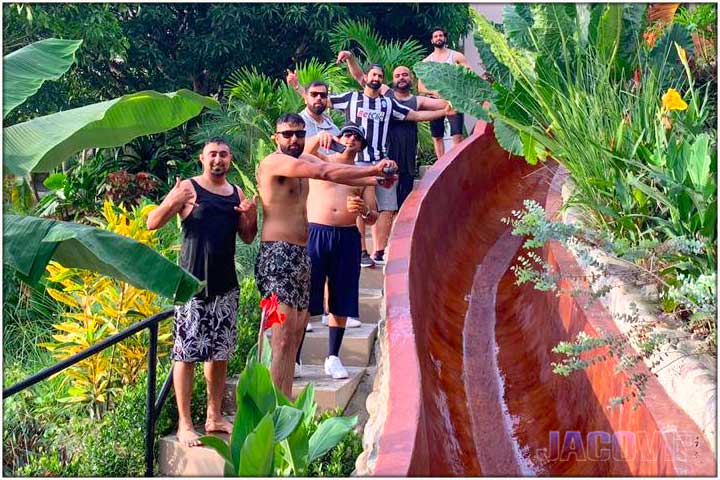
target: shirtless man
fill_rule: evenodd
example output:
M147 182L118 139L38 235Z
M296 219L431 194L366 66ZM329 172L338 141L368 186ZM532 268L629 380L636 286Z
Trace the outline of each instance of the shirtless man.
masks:
M159 229L178 214L182 220L182 237L181 266L206 283L206 287L184 305L175 308L175 342L172 350L174 387L179 416L177 436L180 443L190 447L200 445L191 418L192 381L196 362L203 362L208 394L205 428L207 432L232 432L232 424L222 416L221 409L227 371L227 361L235 349L239 292L237 278L234 266L235 240L237 234L247 244L252 243L257 233L257 211L255 201L246 200L241 189L229 183L226 178L232 158L229 146L222 138L212 138L206 143L200 156L203 173L188 180L179 180L160 205L148 215L147 226L150 230Z
M360 245L360 235L356 225L356 219L361 216L365 222L372 225L380 215L376 210L374 188L344 185L312 178L309 182L309 193L307 203L309 226L308 253L311 259L310 316L323 314L323 288L327 279L328 293L329 328L328 351L324 366L326 374L335 379L347 378L349 374L338 357L348 317L357 317L359 313ZM328 162L354 166L355 155L367 145L363 128L348 122L339 132L337 138L325 131L306 144L306 151ZM333 141L345 147L344 152L327 155L318 152L322 149L328 149Z
M454 64L462 65L469 69L471 69L464 55L457 51L447 48L447 31L441 27L434 27L431 33L431 43L434 49L432 53L423 59L423 62L432 62ZM445 130L444 122L445 118L440 118L430 123L431 131L436 154L438 160L445 152L445 148L443 139ZM448 117L452 139L453 147L461 142L463 137L464 116L461 112L452 117ZM425 95L434 98L440 98L438 91L430 91L423 85L421 81L418 81L418 90L421 95Z
M374 165L362 167L320 161L316 156L303 153L305 137L304 120L296 113L282 115L277 121L274 137L278 150L264 158L259 165L257 173L258 188L262 204L263 220L260 251L256 262L255 273L258 287L263 298L275 292L280 300L279 312L288 316L283 324L275 327L272 336L273 357L271 371L275 385L287 396L291 395L296 352L308 319L308 310L310 291L310 260L307 253L308 224L306 203L309 190L309 178L348 184L374 186L385 168L398 168L391 160L384 160Z

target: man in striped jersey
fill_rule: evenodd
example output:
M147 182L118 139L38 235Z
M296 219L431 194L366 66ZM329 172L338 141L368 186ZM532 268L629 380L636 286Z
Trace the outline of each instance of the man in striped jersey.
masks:
M362 126L366 133L367 146L358 156L355 164L363 166L371 165L388 157L387 139L391 119L411 121L415 122L432 120L455 114L449 106L442 110L417 111L403 105L392 98L383 96L380 91L384 81L384 71L382 65L372 64L365 76L367 80L362 91L347 92L342 94L330 95L329 100L332 108L344 112L347 121ZM372 230L374 251L371 263L367 261L367 250L363 251L364 266L370 266L374 263L385 265L384 249L387 244L393 216L398 209L396 183L390 188L376 186L376 199L380 216ZM338 62L348 60L351 56L350 52L340 52ZM364 240L365 225L362 219L358 219L358 227Z

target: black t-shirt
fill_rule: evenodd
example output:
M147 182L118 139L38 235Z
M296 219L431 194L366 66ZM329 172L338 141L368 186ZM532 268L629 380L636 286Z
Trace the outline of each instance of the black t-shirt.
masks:
M393 118L391 121L388 136L388 158L395 161L398 165L401 174L410 175L414 175L416 164L418 133L418 127L416 122L404 120L397 120ZM409 98L405 100L401 100L394 96L394 90L389 90L385 96L391 98L401 105L413 110L417 110L418 104L417 96L413 95Z
M381 95L376 98L370 98L362 92L348 92L343 94L329 95L333 108L345 113L346 120L360 125L365 129L368 146L358 155L358 160L368 162L381 160L388 157L387 150L387 141L390 119L404 120L411 110L392 99Z

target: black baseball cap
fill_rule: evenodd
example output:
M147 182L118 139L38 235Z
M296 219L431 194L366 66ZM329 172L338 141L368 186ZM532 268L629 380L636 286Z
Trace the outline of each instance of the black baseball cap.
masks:
M367 145L367 141L365 136L365 132L363 127L351 122L348 122L341 128L339 136L342 136L344 133L349 132L355 133L361 137L362 146L363 150Z

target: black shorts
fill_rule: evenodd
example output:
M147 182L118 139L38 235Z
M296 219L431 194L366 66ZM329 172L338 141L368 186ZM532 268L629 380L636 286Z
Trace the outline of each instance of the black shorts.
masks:
M236 348L237 317L239 290L235 288L229 292L209 298L194 297L185 304L175 307L175 324L174 328L175 338L171 356L173 360L184 362L227 361Z
M453 116L443 117L439 119L433 120L430 123L431 134L433 138L443 138L445 130L444 121L446 117L450 125L450 135L463 135L464 117L463 113L458 113Z
M410 174L403 173L401 172L398 177L397 188L398 209L401 207L405 200L411 192L414 186L414 176Z
M332 226L310 223L309 227L308 250L312 265L310 303L310 315L319 315L323 313L324 286L327 279L329 297L328 302L329 312L335 315L343 317L358 317L359 299L360 259L361 254L360 235L356 226Z
M256 283L263 299L275 292L279 301L298 310L307 310L309 301L310 275L310 260L305 246L290 243L282 241L266 241L260 243L260 250L256 261L255 270Z

